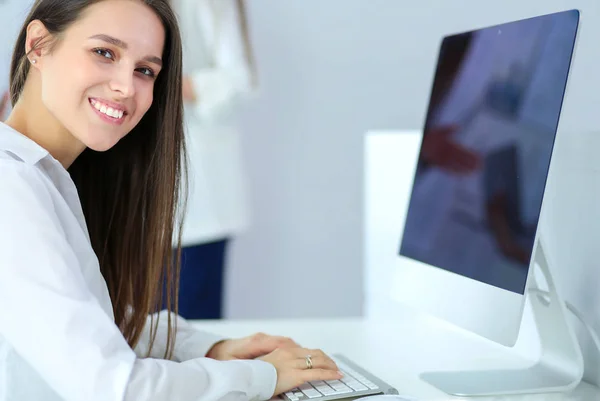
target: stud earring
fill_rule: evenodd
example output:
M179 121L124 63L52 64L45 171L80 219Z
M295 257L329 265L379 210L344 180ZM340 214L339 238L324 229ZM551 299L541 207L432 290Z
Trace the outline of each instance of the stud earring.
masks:
M30 61L33 63L34 64L38 63L37 62L37 60L34 59Z

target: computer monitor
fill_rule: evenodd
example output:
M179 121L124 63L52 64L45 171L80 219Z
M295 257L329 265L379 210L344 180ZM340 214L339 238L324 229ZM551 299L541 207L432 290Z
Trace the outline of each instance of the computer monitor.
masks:
M540 235L540 216L543 209L543 198L579 23L579 11L569 10L446 36L441 43L398 255L407 280L396 284L395 299L405 301L505 346L514 346L518 336L528 289L534 285L532 266L536 263L549 273ZM554 298L552 309L548 311L539 299L534 308L542 317L542 325L566 325L553 334L539 333L546 339L547 359L526 370L478 372L426 373L421 377L453 395L483 395L561 391L573 387L581 378L581 356L572 331L565 321L563 302ZM552 366L551 358L560 358L566 364L559 368ZM550 282L551 291L556 295L554 282ZM537 327L543 331L554 327Z

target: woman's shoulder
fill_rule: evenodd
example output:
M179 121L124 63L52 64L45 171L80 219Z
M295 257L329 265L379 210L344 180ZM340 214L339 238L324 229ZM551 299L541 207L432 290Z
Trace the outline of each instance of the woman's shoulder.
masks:
M13 194L28 189L38 195L45 192L46 182L43 172L39 167L38 162L44 158L48 153L33 141L21 134L4 123L0 123L0 178L0 193L5 194Z
M2 229L13 232L16 227L46 227L47 231L51 227L59 227L59 216L56 209L56 191L52 187L51 182L38 165L33 165L22 159L16 154L0 147L0 195L0 220L6 223ZM0 239L5 233L0 233Z
M32 166L37 164L41 160L49 155L47 151L35 142L8 125L0 121L0 161L6 162L14 168L27 168L23 165L28 165Z
M13 153L0 148L0 180L0 198L5 202L27 203L24 200L35 200L44 202L48 200L48 194L47 183L43 173L37 166L32 165L21 159Z

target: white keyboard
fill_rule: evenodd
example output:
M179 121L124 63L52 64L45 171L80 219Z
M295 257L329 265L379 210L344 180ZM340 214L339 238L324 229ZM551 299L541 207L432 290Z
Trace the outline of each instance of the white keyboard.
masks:
M330 381L317 381L307 383L284 394L291 401L300 401L324 397L342 395L346 396L354 392L373 390L379 390L378 386L364 376L337 359L333 358L339 369L344 375L343 379Z

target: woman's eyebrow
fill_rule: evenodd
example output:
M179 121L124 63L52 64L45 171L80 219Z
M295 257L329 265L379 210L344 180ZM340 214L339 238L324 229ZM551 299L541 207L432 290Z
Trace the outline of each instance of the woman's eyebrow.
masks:
M90 37L89 39L96 39L104 41L108 43L116 46L124 50L128 50L128 44L120 39L112 37L112 36L104 34L98 34ZM160 57L148 55L149 56L144 57L143 60L152 63L156 64L162 67L162 61Z

